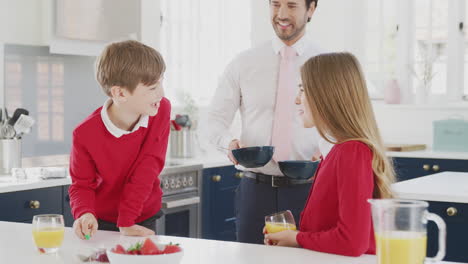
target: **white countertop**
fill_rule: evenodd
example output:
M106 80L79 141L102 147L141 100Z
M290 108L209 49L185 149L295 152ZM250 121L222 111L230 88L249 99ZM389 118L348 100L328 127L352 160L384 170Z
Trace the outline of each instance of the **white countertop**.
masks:
M4 193L11 192L28 190L44 188L62 186L71 184L71 178L67 177L62 179L51 179L43 180L39 178L29 178L25 180L19 180L11 176L2 176L0 179L0 193Z
M51 187L66 185L70 184L71 182L70 178L49 180L31 179L19 181L8 175L0 175L0 193ZM225 153L214 150L209 152L211 154L203 153L199 153L195 158L168 158L166 161L167 167L174 166L184 166L189 165L202 164L204 168L210 168L227 166L231 166L232 164ZM448 159L457 159L468 160L468 153L462 152L436 152L429 150L425 150L423 151L401 152L387 152L387 156L394 157L423 158ZM36 157L23 159L23 167L49 166L68 166L68 155L55 155L57 156Z
M397 197L405 199L412 199L430 201L450 202L463 203L468 203L468 173L458 172L442 172L410 180L399 182L392 185L392 188L395 192Z
M30 177L24 180L19 180L9 175L0 175L0 193L20 191L59 186L67 185L71 184L71 180L69 177L61 179L51 179L43 180L37 177ZM196 165L202 164L204 168L211 168L216 167L231 166L232 164L225 154L221 153L213 153L213 155L207 155L194 158L180 158L178 159L170 158L166 160L166 165L165 169L168 169L172 167ZM55 166L59 165L67 167L68 155L57 155L59 156L54 156L35 158L31 158L23 159L23 165L28 166Z
M295 248L277 247L221 241L186 238L162 236L156 236L155 240L165 243L172 242L180 244L184 251L184 255L181 264L232 264L254 264L263 263L274 264L297 263L344 264L374 264L378 261L374 255L366 255L356 258L321 253L303 249ZM42 255L38 253L34 246L31 233L31 224L0 222L0 254L2 263L32 263L36 264L79 263L77 254L90 254L93 248L110 248L119 243L127 245L136 241L142 241L142 238L129 237L121 236L118 232L100 231L89 241L79 240L73 233L72 228L66 228L64 242L58 254L54 255Z
M468 152L442 152L434 151L430 149L426 149L428 150L417 151L397 152L386 152L386 154L390 157L414 158L420 158L439 159L443 159L464 160L468 160Z

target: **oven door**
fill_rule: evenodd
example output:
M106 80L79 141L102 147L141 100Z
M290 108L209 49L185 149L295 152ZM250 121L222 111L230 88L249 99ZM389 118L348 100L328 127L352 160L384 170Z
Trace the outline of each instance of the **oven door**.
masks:
M164 213L164 216L157 220L157 235L175 236L197 238L201 236L200 220L201 215L200 208L200 197L195 193L191 194L180 194L168 196L162 198L162 209Z

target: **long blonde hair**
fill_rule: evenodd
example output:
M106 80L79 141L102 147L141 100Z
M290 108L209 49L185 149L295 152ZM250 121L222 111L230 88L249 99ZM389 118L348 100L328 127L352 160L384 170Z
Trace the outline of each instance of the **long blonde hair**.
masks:
M310 108L317 129L321 136L330 143L337 144L352 140L360 141L366 144L371 150L373 154L372 165L374 176L374 198L389 198L393 197L390 185L396 180L392 162L386 157L384 147L374 115L363 74L358 60L351 53L339 53L322 54L308 60L301 68L301 75L306 99ZM332 137L338 141L334 143L327 135Z

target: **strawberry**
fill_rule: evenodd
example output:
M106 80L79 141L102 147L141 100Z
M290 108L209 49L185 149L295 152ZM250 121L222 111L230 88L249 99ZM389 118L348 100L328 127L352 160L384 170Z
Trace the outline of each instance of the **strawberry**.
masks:
M141 254L144 255L151 255L160 254L161 252L151 239L147 238L144 242L141 248Z
M172 244L172 241L170 244L166 245L166 246L163 252L161 253L164 254L169 254L179 252L181 251L181 247L180 249L179 244Z
M115 248L112 249L112 252L119 254L126 254L126 251L122 245L118 244L117 244Z

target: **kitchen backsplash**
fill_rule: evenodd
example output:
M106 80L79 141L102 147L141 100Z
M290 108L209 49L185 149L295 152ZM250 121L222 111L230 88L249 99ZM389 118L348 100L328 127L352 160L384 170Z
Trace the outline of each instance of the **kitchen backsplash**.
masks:
M23 157L50 155L69 153L71 142L71 134L75 126L95 109L104 103L105 97L95 80L94 73L94 65L95 57L62 55L49 54L49 47L14 45L5 45L5 100L10 116L18 106L29 110L31 115L36 121L31 134L24 136L22 145Z

